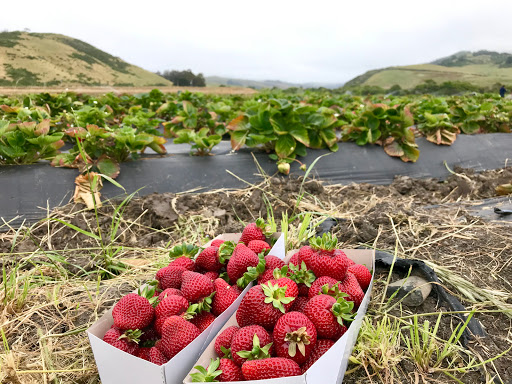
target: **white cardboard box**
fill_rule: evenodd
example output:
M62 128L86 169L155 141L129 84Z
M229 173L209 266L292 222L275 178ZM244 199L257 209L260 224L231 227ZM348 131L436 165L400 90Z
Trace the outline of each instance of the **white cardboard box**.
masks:
M219 332L227 320L234 314L246 292L251 288L252 282L240 295L235 302L228 307L213 323L185 348L164 365L160 366L134 356L120 350L103 341L103 337L113 323L112 310L110 310L91 326L87 331L100 376L102 384L181 384L184 378L193 367L201 354ZM285 258L285 249L284 236L281 234L269 253L281 258ZM224 234L215 238L237 242L242 234Z
M342 383L345 372L347 368L349 358L351 354L357 338L361 324L367 309L373 284L373 272L371 282L369 287L353 321L345 334L316 362L311 366L305 374L298 376L271 379L265 380L265 384L329 384ZM375 268L375 250L348 249L344 251L348 257L358 264L366 265L372 272ZM214 338L202 354L195 365L201 365L206 368L209 365L211 358L216 358L217 356L214 350ZM236 312L225 324L221 331L226 328L233 325L238 325L236 319ZM187 384L192 383L190 374L198 371L192 369L182 383ZM251 383L258 384L264 382L257 379L256 381L231 382L232 384L241 383ZM289 260L294 251L289 253L285 260Z

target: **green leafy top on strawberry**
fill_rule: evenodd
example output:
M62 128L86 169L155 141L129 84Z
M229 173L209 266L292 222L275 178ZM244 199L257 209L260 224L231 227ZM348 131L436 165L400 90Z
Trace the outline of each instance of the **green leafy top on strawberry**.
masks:
M339 296L336 301L332 306L331 311L336 318L340 325L344 325L343 320L350 322L353 321L355 314L353 313L354 303L350 301L345 300L343 297ZM346 293L345 296L349 296Z
M155 291L156 293L157 286L154 281L149 282L151 283L146 284L142 290L140 288L136 291L138 295L147 299L154 308L158 303L158 295L155 296Z
M331 251L337 248L338 242L337 238L333 235L330 233L324 233L321 238L320 236L310 239L310 245L312 249L316 250Z
M251 266L247 268L247 272L243 273L245 274L237 280L237 286L243 289L251 282L256 279L265 272L266 261L263 253L258 254L259 262L255 268Z
M268 358L270 357L270 349L273 343L268 344L263 347L260 346L260 341L258 336L254 333L253 342L253 347L251 351L241 351L237 352L237 355L245 359L250 360L254 360Z
M135 343L138 344L143 333L141 330L137 329L135 330L127 330L123 333L121 335L119 338L119 340L126 338L127 340Z
M232 357L231 352L231 348L227 348L223 346L220 347L220 348L223 354L223 358L231 359Z
M172 258L177 258L181 256L185 256L193 259L199 250L199 247L195 245L183 243L184 244L174 246L170 251L168 255Z
M211 306L213 299L214 296L216 292L213 292L212 294L206 297L199 302L197 303L192 304L187 308L186 312L181 315L183 317L188 320L193 318L197 315L203 312L210 312L211 310Z
M217 376L221 375L223 371L218 370L220 363L220 358L214 359L212 358L210 363L207 369L199 365L193 368L199 371L190 375L192 379L192 382L219 382L216 380Z
M273 284L270 282L265 283L267 284L262 284L261 287L265 296L264 303L271 303L274 307L278 309L283 313L285 313L285 309L283 304L288 304L292 302L296 297L285 297L287 286L281 287L277 284Z
M225 241L219 246L218 253L218 259L221 264L226 264L227 262L230 258L233 253L234 249L236 245L234 242L230 241Z
M288 332L285 337L285 341L289 343L289 354L291 357L295 357L298 348L302 356L306 356L306 350L305 346L310 344L311 336L307 333L307 329L305 326L295 330L297 331Z
M289 278L298 284L303 283L308 287L311 287L311 285L316 279L316 277L312 271L307 268L306 263L302 262L300 267L293 264L286 265L280 269L275 269L273 274L274 278L287 277Z

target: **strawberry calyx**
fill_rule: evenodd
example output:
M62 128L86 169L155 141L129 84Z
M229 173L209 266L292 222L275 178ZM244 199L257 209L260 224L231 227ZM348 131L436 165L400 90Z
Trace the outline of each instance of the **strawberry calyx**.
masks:
M138 344L143 333L141 330L137 329L133 330L126 330L117 340L126 339L130 342L133 342L137 344Z
M310 344L311 336L307 332L306 328L305 326L291 332L288 332L285 336L284 341L289 343L289 347L288 352L289 356L293 357L297 354L297 348L304 357L305 355L305 346Z
M210 363L207 369L199 365L193 368L199 371L190 375L192 379L192 382L217 382L216 377L223 373L218 369L220 365L220 358L214 359L212 358Z
M261 285L263 292L265 296L264 302L268 304L271 303L275 309L279 309L282 313L286 313L283 304L288 304L292 302L296 297L285 297L287 286L280 287L277 283L273 285L272 283L268 282Z
M298 284L302 283L306 285L307 287L311 287L311 285L316 279L316 277L312 271L307 268L305 262L302 262L300 267L293 264L284 267L283 268L287 267L289 270L288 277L296 283Z
M223 346L219 347L224 355L222 356L223 358L232 359L232 357L231 348L227 348Z
M177 245L172 248L169 252L169 257L174 259L183 256L193 259L200 249L198 246L190 244L182 243L181 245Z
M277 226L274 219L273 215L269 215L269 218L267 222L263 219L262 218L258 218L255 222L256 226L261 229L264 235L268 236L276 232Z
M270 357L270 349L273 343L268 344L263 347L260 346L260 342L257 334L254 334L253 341L253 347L251 351L241 351L237 352L237 355L244 359L251 360L265 359Z
M336 301L331 308L331 313L336 317L339 324L344 325L343 320L350 322L354 320L355 313L353 313L354 303L346 300L342 297L338 297Z
M251 282L257 278L265 272L266 261L263 254L258 255L259 261L257 267L248 267L246 272L237 281L237 286L243 289Z
M332 234L330 233L324 233L321 238L320 236L310 239L309 243L312 249L318 251L332 251L337 248L338 242L337 238Z
M221 264L225 265L232 255L235 247L236 245L234 242L230 241L226 241L220 245L218 251L218 260Z
M213 292L211 295L204 298L199 302L190 305L185 312L181 315L184 319L188 320L193 318L203 312L210 312L211 310L211 306L213 298L216 292Z
M158 303L158 295L155 296L156 291L157 287L154 282L158 283L156 280L154 281L149 282L151 283L146 284L142 290L140 288L137 290L137 294L142 297L146 298L153 307L155 307Z

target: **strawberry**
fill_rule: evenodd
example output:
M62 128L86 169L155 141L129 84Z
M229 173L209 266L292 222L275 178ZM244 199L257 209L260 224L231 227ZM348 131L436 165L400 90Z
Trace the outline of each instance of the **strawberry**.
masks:
M228 308L239 296L239 292L236 290L221 278L217 278L213 283L214 285L215 295L212 300L212 306L211 311L214 315L218 316Z
M231 358L231 345L234 335L241 329L237 326L230 326L222 331L215 339L214 347L215 351L219 357Z
M261 219L257 219L255 223L251 223L246 226L243 231L239 240L241 242L248 245L250 241L257 240L266 241L265 234L262 232L265 228L265 222Z
M205 273L204 272L204 277L205 276L209 278L213 281L219 277L219 273L217 272L209 271Z
M218 252L219 248L215 246L209 246L199 253L196 259L196 266L204 270L209 271L217 272L221 269L223 265L219 261L218 256Z
M139 347L135 354L134 354L135 356L145 360L148 361L149 361L150 357L150 349L153 347Z
M316 343L317 337L316 329L313 323L303 314L299 312L289 312L282 316L277 322L273 331L273 340L277 356L291 359L300 365L304 363L310 355Z
M224 240L218 239L216 239L211 242L211 246L220 247L220 245L224 243Z
M290 359L277 357L278 358L270 358L259 360L253 360L245 362L242 366L242 373L246 381L247 380L260 380L284 377L295 376L301 375L301 369L297 363Z
M309 300L309 298L304 296L299 296L293 301L293 305L290 307L290 311L302 312L303 313L304 312L304 308L307 303Z
M218 377L219 381L223 382L242 381L244 380L242 373L241 368L235 364L232 360L224 358L220 360L219 369L222 373Z
M160 348L163 352L167 359L171 359L195 339L195 338L199 336L201 332L196 326L179 316L172 316L167 318L162 327L162 336L160 344Z
M358 264L355 264L351 266L350 265L347 271L350 272L355 275L356 278L360 286L363 291L366 291L368 287L370 284L372 277L372 275L366 266Z
M337 340L347 329L343 321L351 321L352 317L351 313L353 308L353 303L347 301L340 297L338 300L331 296L322 294L311 298L304 308L304 314L312 321L316 328L318 337L323 338L327 338Z
M176 266L182 267L188 270L193 271L195 268L195 261L185 256L182 256L170 262L168 266L169 266L178 267Z
M189 244L182 243L184 244L174 246L169 253L170 258L175 259L170 263L176 266L182 266L189 270L194 270L194 258L199 250L199 247Z
M139 348L137 344L140 331L136 332L127 332L123 333L119 328L113 327L108 330L103 337L103 341L127 353L132 354L136 354Z
M156 278L158 281L158 288L164 290L168 288L172 288L179 289L181 285L183 273L188 270L182 266L168 266L159 270L156 274Z
M233 361L240 367L246 360L260 359L263 358L270 357L273 351L272 348L272 338L264 328L258 325L252 325L250 326L240 328L233 336L231 344L231 352Z
M166 364L168 360L162 352L157 348L156 347L152 347L149 351L149 361L157 365L161 365Z
M157 300L162 301L165 297L173 295L179 296L183 296L180 290L175 288L166 288L168 289L164 289L159 295Z
M260 325L269 330L273 329L276 322L285 312L285 305L289 305L295 298L288 294L288 287L280 287L278 283L273 284L269 282L266 284L258 285L251 288L243 298L236 313L236 318L240 326L246 326L254 324ZM298 291L297 287L294 288Z
M327 292L323 292L323 288L326 284L327 285L326 290L329 291L336 285L340 283L335 279L331 277L327 276L323 276L315 280L309 289L308 293L308 297L310 298L317 295L322 293L327 294Z
M147 298L134 293L131 293L121 298L113 307L112 314L114 321L114 325L122 330L131 330L142 329L150 325L154 317L155 313L153 306Z
M301 367L302 373L304 374L315 362L335 344L334 340L326 339L318 339L316 344L312 352L309 357Z
M349 267L356 264L353 260L349 259Z
M142 330L142 334L140 338L140 342L139 345L142 345L146 347L151 346L153 346L157 339L159 339L159 335L153 325L150 326Z
M270 252L271 247L266 241L260 240L253 240L248 242L247 247L256 253L257 255L263 252L266 254L269 250Z
M339 290L346 293L348 296L347 300L354 302L354 308L358 309L364 297L364 293L359 284L357 279L353 273L349 272L346 275L345 280L341 281Z
M192 382L221 382L244 381L241 369L230 359L218 359L212 359L207 369L201 366L195 366L194 368L200 372L191 374Z
M159 336L160 335L162 334L162 329L163 325L167 319L169 317L157 317L155 321L154 327Z
M268 282L269 281L274 279L274 270L268 269L266 269L258 278L258 283L260 284L264 284Z
M208 312L201 312L201 313L195 316L191 319L190 320L191 323L197 326L200 331L201 332L202 332L208 328L213 322L216 318L212 313Z
M227 272L230 282L234 284L238 279L242 277L249 267L257 267L260 260L257 255L243 244L239 243L235 248L232 255L229 260L227 264Z
M274 278L274 274L273 274L275 269L281 269L285 264L283 260L275 256L271 255L267 255L264 259L265 259L265 270L263 274L258 277L258 283L260 284L265 283L269 280L270 280Z
M296 252L296 253L292 255L288 263L288 265L292 264L296 266L300 265L299 252Z
M214 287L213 283L211 279L197 272L185 271L182 276L181 291L184 297L190 302L197 302L206 297L210 296L214 291Z
M187 310L189 306L189 302L185 298L181 296L172 295L165 298L156 306L155 311L157 318L164 317L166 318L175 315L179 315Z

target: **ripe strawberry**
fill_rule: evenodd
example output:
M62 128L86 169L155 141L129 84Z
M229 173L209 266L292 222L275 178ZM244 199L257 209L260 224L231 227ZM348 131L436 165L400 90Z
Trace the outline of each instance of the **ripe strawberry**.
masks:
M372 276L370 272L366 266L358 264L355 264L351 266L350 265L347 271L350 272L355 275L356 278L359 284L363 291L367 291L366 290L370 284Z
M223 359L216 358L218 359L212 359L207 369L201 366L197 366L193 367L200 372L198 372L191 374L192 382L221 382L244 381L241 369L232 360L221 358Z
M287 296L287 287L281 287L277 284L272 284L269 282L266 284L258 285L251 288L243 298L236 313L236 318L239 325L243 327L254 324L260 325L271 331L278 319L285 313L285 309L284 305L290 304L295 298Z
M220 359L219 369L222 373L218 377L219 382L224 382L243 381L244 379L242 373L241 368L235 364L232 360L224 358Z
M157 300L162 301L165 297L173 295L180 296L184 297L183 296L180 290L175 288L166 288L168 289L164 289L159 295Z
M213 322L216 318L212 313L208 312L201 312L201 313L195 316L191 319L190 320L191 323L197 326L200 331L201 332L202 332L208 328Z
M113 307L112 314L114 321L114 325L122 330L131 330L142 329L151 324L155 314L154 308L148 299L139 295L134 293L130 293L119 300Z
M210 296L214 291L214 287L213 283L211 279L197 272L185 271L182 276L181 291L184 297L190 302L197 302L206 297Z
M327 276L323 276L315 280L309 289L308 293L308 297L310 298L317 295L322 293L327 294L327 292L323 292L323 287L328 284L328 288L327 291L329 291L336 285L340 283L335 279L331 277Z
M296 266L298 266L300 265L299 252L296 252L296 253L292 255L288 263L288 265L292 264Z
M285 264L283 260L275 256L271 255L267 255L264 259L265 259L265 270L263 274L258 277L258 283L261 284L265 283L269 280L275 279L273 274L275 269L281 269Z
M213 282L214 286L215 294L212 300L211 312L215 315L218 316L228 308L239 296L239 292L222 279L218 278Z
M167 319L169 317L157 317L154 324L154 327L157 333L161 336L162 332L163 325Z
M318 339L316 344L310 356L301 367L302 373L303 374L325 353L336 343L332 340L328 339Z
M177 266L183 267L188 270L193 271L195 268L195 261L185 256L182 256L170 262L168 266L178 267Z
M211 242L211 246L220 247L221 244L224 243L224 240L218 239L216 239Z
M165 298L159 303L155 309L155 313L157 318L164 317L168 317L176 315L180 315L182 313L186 311L189 306L189 302L185 298L181 296L172 295Z
M356 264L353 260L349 259L349 267Z
M219 261L218 256L218 252L219 248L214 246L209 246L199 253L196 259L196 266L204 270L217 272L221 269L223 265Z
M266 240L265 235L263 231L265 228L265 223L262 219L258 219L255 223L251 223L246 226L243 231L239 240L241 242L248 246L250 241L255 240L259 240L264 241Z
M150 349L153 347L139 347L135 354L134 355L142 359L149 361L150 359Z
M115 327L110 329L104 334L103 341L127 353L132 354L136 354L139 347L135 341L137 341L137 337L131 337L131 334L129 332L125 334L119 328Z
M336 299L330 295L321 294L311 298L304 308L304 313L314 324L319 338L327 338L337 340L347 329L343 322L344 319L349 320L352 318L351 313L353 308L353 304L344 300L343 298Z
M346 299L354 302L354 308L358 309L364 297L364 293L359 284L355 275L348 271L344 280L340 284L340 288L339 288L341 292L345 292L349 297Z
M247 245L247 247L257 254L257 255L263 252L268 253L268 252L271 248L271 247L266 241L260 240L251 240Z
M229 279L231 283L235 284L240 277L242 277L249 267L257 267L260 260L257 255L243 244L239 243L235 248L232 255L229 260L227 264L227 272Z
M231 345L234 335L241 329L237 326L230 326L222 331L215 339L214 347L215 351L219 357L231 358Z
M303 314L299 312L289 312L282 316L277 322L274 328L273 335L274 346L278 357L288 358L294 361L299 365L303 364L310 355L316 343L317 337L316 329L313 323Z
M264 328L258 325L253 325L240 328L233 336L231 344L231 352L233 361L240 367L247 359L258 359L270 357L273 351L272 344L272 338Z
M304 308L307 303L309 300L309 298L304 296L299 296L293 301L293 305L290 307L290 311L295 311L303 313L304 312Z
M204 272L204 277L205 276L209 278L213 281L219 277L219 273L217 272L209 271L205 273Z
M149 351L149 361L157 365L161 365L166 364L168 360L162 352L157 348L156 347L152 347Z
M242 366L242 372L245 380L260 380L301 375L301 370L298 364L292 360L285 358L275 357L277 358L270 358L259 360L253 360L245 362Z
M258 283L260 284L264 284L268 282L269 281L274 279L274 271L270 269L266 269L258 278Z
M188 270L182 266L168 266L159 270L156 274L156 278L158 281L158 288L164 290L168 288L172 288L179 289L181 285L183 273Z
M162 336L160 344L160 348L163 352L167 359L171 359L189 344L197 337L201 334L200 330L193 324L178 316L172 316L167 318L162 328Z
M153 325L150 326L142 330L142 334L140 337L140 343L138 344L145 346L145 347L152 346L153 346L155 342L159 339L159 335Z

